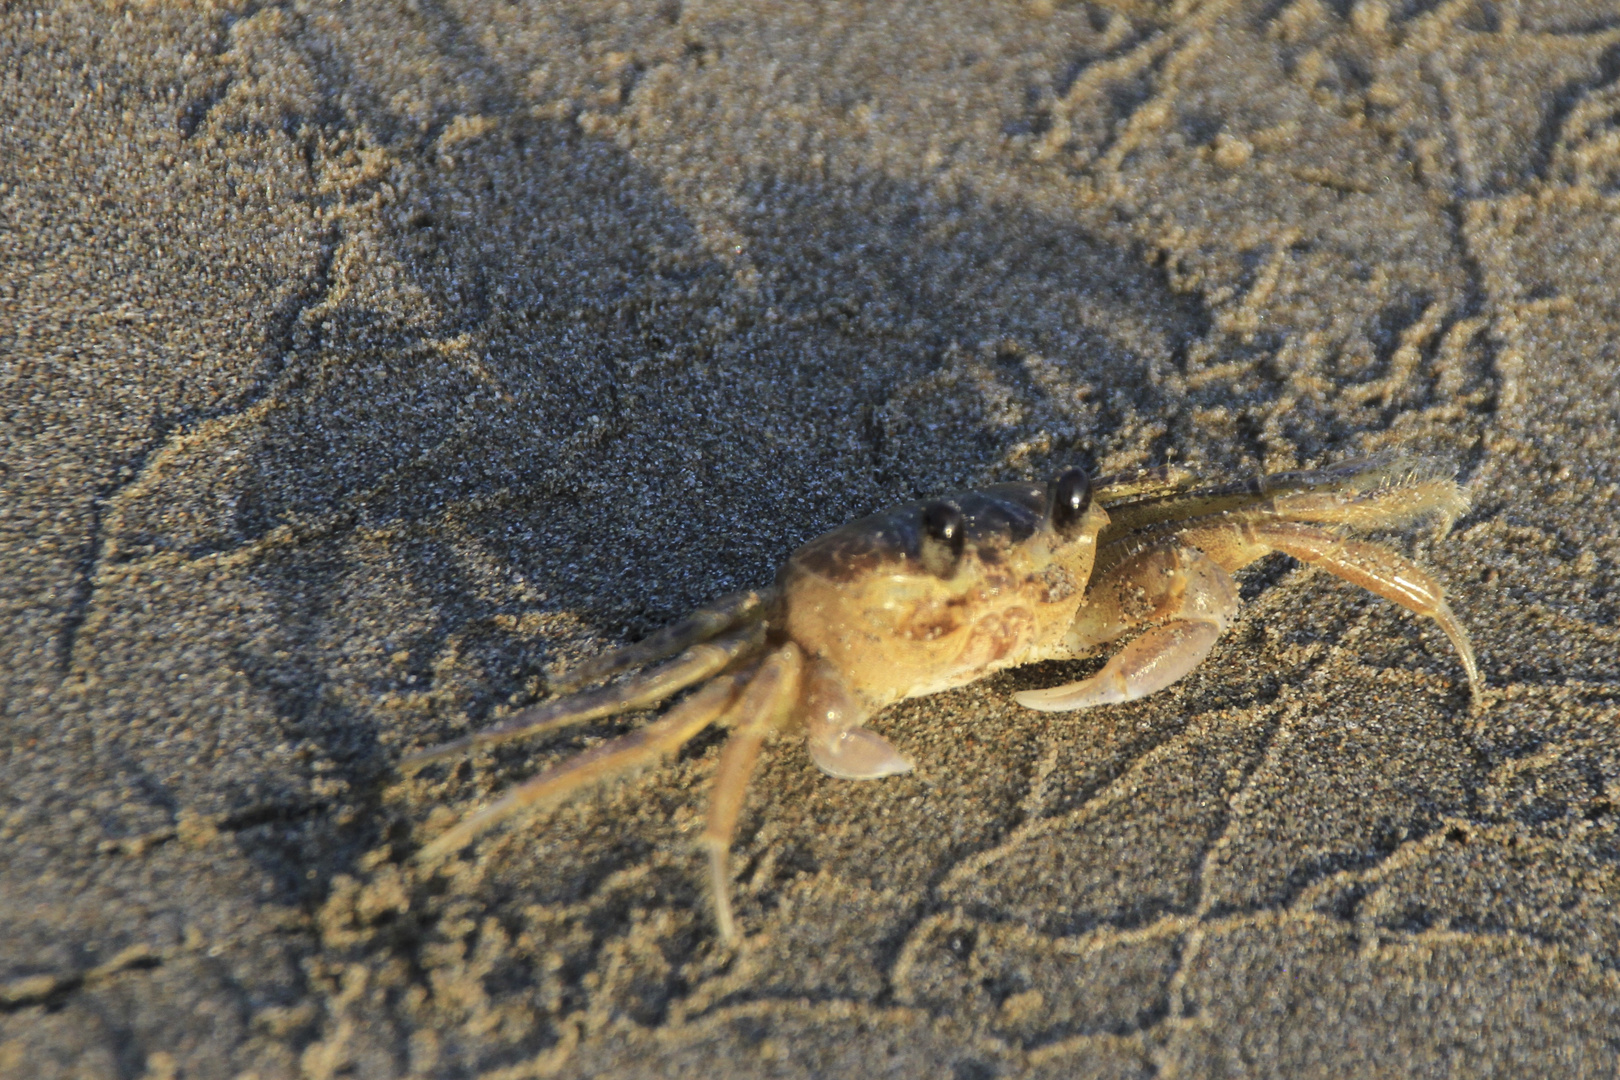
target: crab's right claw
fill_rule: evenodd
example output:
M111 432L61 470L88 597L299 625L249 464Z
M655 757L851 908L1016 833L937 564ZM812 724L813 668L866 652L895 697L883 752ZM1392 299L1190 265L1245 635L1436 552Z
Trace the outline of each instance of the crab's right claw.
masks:
M824 772L836 778L855 780L875 779L909 771L914 767L914 763L884 738L864 727L829 733L824 737L810 739L807 744L813 761Z

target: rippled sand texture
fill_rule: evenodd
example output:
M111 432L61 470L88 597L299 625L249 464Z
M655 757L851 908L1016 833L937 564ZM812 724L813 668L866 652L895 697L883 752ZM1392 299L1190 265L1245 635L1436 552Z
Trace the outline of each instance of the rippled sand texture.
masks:
M10 7L0 26L0 1075L8 1077L1137 1077L1612 1076L1620 1066L1620 783L1616 443L1620 420L1620 16L1611 2L940 3L358 3ZM735 851L742 950L717 945L694 851L717 739L631 783L496 833L438 878L403 861L457 815L623 725L607 724L399 780L394 760L545 694L544 671L629 640L729 589L764 583L792 547L893 500L1085 462L1108 469L1177 459L1218 475L1328 461L1395 447L1452 459L1476 500L1451 537L1396 538L1445 579L1483 657L1490 708L1471 716L1455 656L1437 629L1328 576L1276 559L1243 576L1244 616L1192 678L1152 699L1076 717L1025 712L1008 695L1085 669L1053 664L894 709L877 726L922 764L914 774L866 785L826 779L789 743L767 754Z

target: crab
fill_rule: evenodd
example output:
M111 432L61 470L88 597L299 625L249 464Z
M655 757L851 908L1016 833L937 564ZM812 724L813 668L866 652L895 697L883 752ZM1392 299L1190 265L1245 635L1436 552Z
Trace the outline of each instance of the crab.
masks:
M416 858L431 867L511 816L556 805L586 788L648 766L716 723L732 730L719 756L701 847L707 852L715 925L724 942L736 940L727 858L750 779L765 741L780 732L801 736L815 765L836 778L866 781L909 771L914 762L866 724L890 704L969 684L1000 670L1037 661L1087 656L1126 640L1096 673L1077 682L1015 693L1015 701L1037 711L1072 711L1131 701L1172 685L1207 656L1240 607L1232 572L1277 551L1312 564L1437 622L1459 654L1477 707L1482 681L1468 636L1432 575L1395 550L1351 536L1352 529L1389 529L1436 517L1445 531L1468 504L1464 492L1445 471L1425 461L1383 456L1205 486L1186 468L1163 467L1094 479L1072 467L1045 483L1013 482L902 504L839 527L793 552L771 588L733 594L644 639L552 679L561 696L484 730L405 757L400 766L408 774L450 756L623 713L655 708L685 690L693 692L645 726L573 756L529 779L423 846ZM626 671L641 672L605 687L583 689Z

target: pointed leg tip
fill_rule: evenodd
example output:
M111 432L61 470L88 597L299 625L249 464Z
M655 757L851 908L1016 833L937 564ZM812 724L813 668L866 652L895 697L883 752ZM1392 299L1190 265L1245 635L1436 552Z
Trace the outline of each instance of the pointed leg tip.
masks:
M1013 700L1018 704L1028 709L1040 711L1059 711L1050 704L1050 690L1041 690L1021 691L1013 694Z
M432 842L420 849L409 858L409 862L428 872L436 871L441 866L448 851L440 847L436 842Z
M416 852L411 858L412 862L426 869L436 869L442 866L447 859L465 846L469 838L462 837L459 825L431 841Z
M412 752L401 758L394 768L402 777L411 778L427 767L459 754L469 753L476 748L476 739L471 736L464 736L459 738Z
M723 945L735 947L738 937L730 897L729 847L707 836L702 843L708 850L711 885L711 899L717 933Z
M412 778L433 761L428 751L418 751L405 756L398 761L395 767L397 774L405 778Z
M1017 692L1013 696L1017 703L1032 710L1044 712L1066 712L1121 702L1128 699L1123 694L1112 692L1107 688L1100 688L1082 683L1041 689Z

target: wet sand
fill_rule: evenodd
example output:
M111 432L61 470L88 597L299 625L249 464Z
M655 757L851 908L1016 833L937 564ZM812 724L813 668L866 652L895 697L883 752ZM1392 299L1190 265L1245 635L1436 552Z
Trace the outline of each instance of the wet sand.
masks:
M1617 659L1620 189L1615 13L1611 4L706 4L329 4L11 10L0 25L0 880L0 1077L1133 1077L1612 1076L1620 1066L1620 663ZM864 785L825 778L790 741L767 752L734 850L741 949L717 943L694 850L719 737L629 783L494 833L440 876L406 861L459 815L538 769L627 728L613 722L400 779L395 761L546 695L545 672L630 640L729 590L763 584L798 543L881 505L984 482L1175 461L1222 478L1392 449L1450 460L1475 500L1452 534L1389 537L1443 578L1483 660L1487 708L1471 713L1458 660L1436 627L1281 557L1242 574L1243 617L1192 677L1145 701L1069 717L1021 710L1010 693L1074 677L1085 664L1046 664L887 711L874 725L920 762L913 774Z

